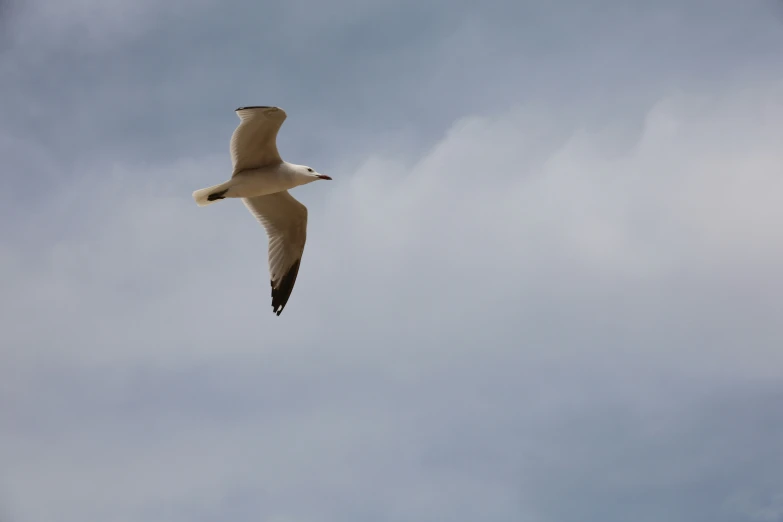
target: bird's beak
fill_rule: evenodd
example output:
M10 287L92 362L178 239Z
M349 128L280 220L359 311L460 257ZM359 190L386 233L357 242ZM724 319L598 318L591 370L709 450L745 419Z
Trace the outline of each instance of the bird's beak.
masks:
M329 176L321 174L320 174L316 176L320 179L327 180L331 180L333 179Z

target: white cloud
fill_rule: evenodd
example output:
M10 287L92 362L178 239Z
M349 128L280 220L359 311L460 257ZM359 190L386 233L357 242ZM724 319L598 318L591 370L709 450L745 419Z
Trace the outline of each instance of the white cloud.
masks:
M263 230L236 201L199 209L189 200L192 190L217 181L227 159L181 160L160 168L152 183L135 184L141 166L123 165L107 176L95 174L55 197L57 205L24 224L29 235L3 248L0 262L19 276L5 282L1 300L5 341L12 348L0 372L15 415L39 414L40 430L0 432L7 498L19 520L182 520L220 508L238 490L253 498L246 510L282 520L368 519L382 512L397 520L515 519L562 520L550 499L591 494L600 501L612 491L709 481L733 432L723 433L714 446L698 444L708 430L691 419L728 390L780 382L782 332L775 313L781 306L783 243L779 236L783 121L779 83L721 95L675 96L651 108L639 137L631 140L610 128L575 129L567 113L551 108L515 108L504 115L473 115L457 122L440 143L412 165L384 156L369 157L355 173L334 173L335 182L304 187L295 194L310 207L309 239L296 289L282 317L270 314ZM731 465L742 466L742 453L723 455ZM190 398L171 402L176 390L187 390ZM185 379L181 373L216 365Z
M349 314L401 313L443 317L439 307L446 302L460 314L478 315L494 304L533 306L547 301L581 311L580 299L603 298L680 300L676 307L698 298L696 285L760 291L773 280L783 249L775 225L783 216L777 201L781 104L772 88L729 98L678 98L652 108L640 138L625 150L603 155L602 144L617 138L611 130L591 129L576 133L564 143L549 131L537 135L542 112L516 109L503 116L471 117L456 123L445 139L413 165L399 164L392 158L370 157L354 175L338 175L335 184L305 187L298 195L311 206L310 235L299 283L286 316L311 317L313 335L328 322L349 323ZM28 233L60 237L58 225L69 222L69 236L41 247L25 240L24 248L36 253L28 276L14 282L22 301L62 303L78 298L88 301L64 310L43 306L41 314L75 313L87 318L84 305L109 322L130 326L126 312L156 324L146 311L162 305L178 311L168 320L204 323L208 317L231 322L231 331L256 317L277 331L283 319L266 317L265 235L239 205L225 204L204 210L191 207L190 191L215 181L224 170L224 158L205 158L159 167L153 181L138 185L134 171L148 166L120 166L109 175L97 173L53 198L54 207L27 223ZM146 361L146 350L128 350L123 341L107 357ZM715 305L741 312L748 306L721 299ZM5 251L8 263L19 263L26 251ZM216 295L240 305L227 311ZM119 307L116 316L102 304L107 299ZM67 351L79 359L86 349L73 346ZM657 293L672 284L670 297ZM193 349L179 347L177 359ZM183 323L173 335L187 335Z

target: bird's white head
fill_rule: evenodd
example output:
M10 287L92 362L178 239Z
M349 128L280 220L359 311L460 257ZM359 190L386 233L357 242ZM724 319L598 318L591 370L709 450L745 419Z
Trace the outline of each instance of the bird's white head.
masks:
M310 167L302 165L294 165L293 171L296 179L302 184L306 184L314 181L321 180L332 180L331 177L317 172Z

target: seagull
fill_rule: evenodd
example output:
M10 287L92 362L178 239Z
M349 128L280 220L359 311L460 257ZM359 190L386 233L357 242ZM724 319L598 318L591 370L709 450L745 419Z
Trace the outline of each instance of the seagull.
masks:
M226 198L240 198L250 211L265 229L268 236L268 259L273 313L279 316L288 302L297 277L306 240L307 208L289 193L289 189L319 180L332 180L329 176L317 172L308 166L289 163L282 160L277 149L276 141L277 133L288 115L282 108L270 106L249 106L236 109L240 122L233 133L230 144L233 171L231 179L221 184L194 191L193 197L198 206L205 206Z

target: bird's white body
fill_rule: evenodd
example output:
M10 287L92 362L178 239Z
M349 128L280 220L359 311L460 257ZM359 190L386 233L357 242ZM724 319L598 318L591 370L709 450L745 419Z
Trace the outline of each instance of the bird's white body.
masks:
M198 190L194 192L194 199L199 206L206 206L219 200L207 200L208 196L213 193L228 190L223 194L223 198L249 198L267 195L291 189L321 179L301 172L308 167L283 162L277 165L245 170L238 172L229 180L224 183L203 189Z
M281 159L276 146L276 137L279 129L286 118L286 113L279 107L244 107L236 110L241 122L233 133L230 146L233 167L232 178L222 184L194 191L193 196L198 206L205 206L225 198L240 198L250 211L265 228L269 237L268 262L269 266L273 312L280 315L289 298L296 280L306 239L307 208L290 195L289 189L321 179L332 179L306 166L289 163Z

